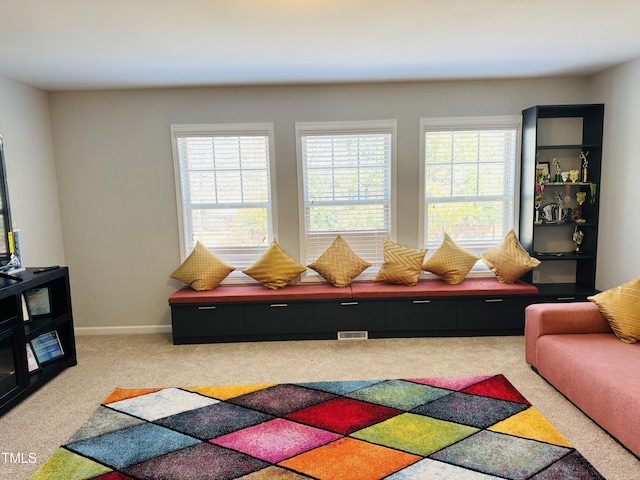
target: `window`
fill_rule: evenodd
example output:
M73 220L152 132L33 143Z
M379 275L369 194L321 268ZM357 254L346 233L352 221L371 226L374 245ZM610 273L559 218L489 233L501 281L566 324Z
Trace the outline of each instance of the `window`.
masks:
M239 270L250 265L265 251L274 236L274 208L272 180L273 127L271 123L244 125L175 125L171 126L173 143L181 245L181 254L183 259L190 253L198 240L222 259Z
M516 222L516 160L518 152L520 116L446 119L421 119L421 167L422 213L421 244L432 251L440 245L444 232L448 233L458 245L478 254L483 253L500 242Z
M373 265L380 265L383 261L383 239L392 237L393 232L393 202L392 173L395 163L395 145L396 121L375 121L371 122L325 123L296 123L298 149L301 201L301 251L307 264L315 260L328 247L339 233L356 254Z

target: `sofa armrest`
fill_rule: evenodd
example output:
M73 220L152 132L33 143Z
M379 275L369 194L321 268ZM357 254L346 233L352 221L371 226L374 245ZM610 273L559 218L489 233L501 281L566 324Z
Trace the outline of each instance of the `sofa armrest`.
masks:
M544 335L580 333L612 333L609 323L601 313L598 306L591 302L576 302L572 303L545 303L529 305L525 310L525 350L527 363L535 366L536 344L538 338Z

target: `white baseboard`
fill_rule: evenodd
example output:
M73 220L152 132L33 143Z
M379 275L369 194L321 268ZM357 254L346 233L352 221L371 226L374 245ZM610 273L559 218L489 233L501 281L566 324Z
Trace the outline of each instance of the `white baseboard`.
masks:
M153 325L147 326L141 325L139 326L120 326L98 327L76 327L74 330L76 336L91 335L122 335L171 333L172 329L171 325Z

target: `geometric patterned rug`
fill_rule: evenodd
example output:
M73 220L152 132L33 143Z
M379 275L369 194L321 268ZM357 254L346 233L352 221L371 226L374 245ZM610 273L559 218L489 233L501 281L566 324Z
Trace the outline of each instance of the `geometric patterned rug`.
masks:
M441 479L470 480L509 479L599 479L603 478L510 383L502 374L477 377L351 381L187 388L115 390L83 425L33 474L32 479L88 479L113 480L136 479L186 479L375 480Z

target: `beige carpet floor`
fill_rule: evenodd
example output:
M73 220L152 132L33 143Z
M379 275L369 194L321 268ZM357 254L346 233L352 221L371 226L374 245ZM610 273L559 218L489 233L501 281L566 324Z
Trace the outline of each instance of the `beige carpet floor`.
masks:
M524 337L428 338L371 340L271 342L173 346L169 335L157 335L81 336L77 338L78 365L67 370L0 418L0 479L26 479L67 439L115 388L175 387L361 379L389 379L413 377L445 377L502 373L608 480L639 480L640 462L535 373L524 361ZM25 463L11 463L3 452L22 453Z

